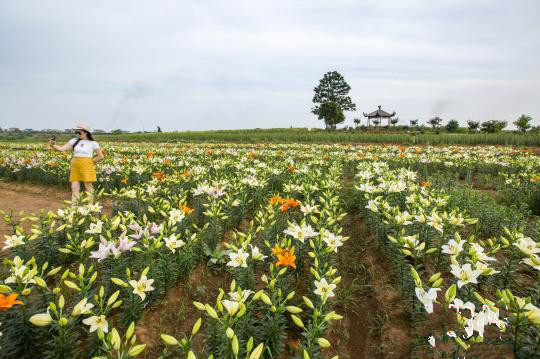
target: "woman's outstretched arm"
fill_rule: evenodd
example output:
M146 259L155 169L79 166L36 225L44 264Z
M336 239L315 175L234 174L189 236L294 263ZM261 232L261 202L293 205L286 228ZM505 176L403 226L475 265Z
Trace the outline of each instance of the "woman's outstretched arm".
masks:
M73 145L70 143L69 142L62 146L60 146L56 145L54 140L50 139L52 140L49 140L49 144L52 149L60 152L64 152L73 148Z

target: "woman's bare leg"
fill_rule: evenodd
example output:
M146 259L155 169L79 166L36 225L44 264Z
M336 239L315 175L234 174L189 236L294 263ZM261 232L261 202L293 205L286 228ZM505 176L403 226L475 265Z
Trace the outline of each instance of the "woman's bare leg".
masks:
M80 183L78 182L71 182L72 196L72 202L74 202L79 198L80 192Z
M91 182L84 182L86 193L87 195L93 203L93 194L94 196L93 187L93 183Z

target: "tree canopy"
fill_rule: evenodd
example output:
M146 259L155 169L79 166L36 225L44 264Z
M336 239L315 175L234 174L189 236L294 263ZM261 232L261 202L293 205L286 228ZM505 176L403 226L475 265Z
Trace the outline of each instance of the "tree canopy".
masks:
M524 132L525 132L531 128L532 127L530 123L532 121L532 117L524 114L522 114L513 124L517 127L519 131Z
M332 71L326 73L320 81L318 86L314 87L314 93L313 102L315 105L312 109L312 113L318 116L319 119L324 119L327 127L335 128L336 120L339 116L331 118L331 122L326 121L330 118L324 117L332 112L336 116L334 104L338 106L344 119L343 111L356 111L356 106L348 95L351 88L344 79L343 76L336 71Z

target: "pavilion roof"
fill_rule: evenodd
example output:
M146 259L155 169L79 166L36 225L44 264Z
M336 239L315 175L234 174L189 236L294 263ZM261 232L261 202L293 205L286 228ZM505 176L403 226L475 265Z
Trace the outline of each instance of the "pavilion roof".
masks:
M392 117L395 115L395 111L391 114L381 109L381 106L379 105L377 110L367 114L365 113L363 113L364 116L370 118L385 118Z

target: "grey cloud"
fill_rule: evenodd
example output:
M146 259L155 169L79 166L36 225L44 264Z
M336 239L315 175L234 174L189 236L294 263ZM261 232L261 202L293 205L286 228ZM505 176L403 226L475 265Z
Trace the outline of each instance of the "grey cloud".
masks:
M159 125L166 130L307 126L322 126L310 112L313 90L324 73L334 69L340 71L352 87L351 96L358 106L357 113L347 113L348 122L379 105L396 111L403 123L413 118L426 119L434 115L457 119L463 123L469 118L484 120L494 118L512 120L523 112L530 114L540 123L540 3L536 0L513 1L507 0L459 0L357 1L216 1L94 1L90 2L21 0L0 2L0 127L18 126L23 127L70 127L75 119L85 120L97 128L149 129Z

